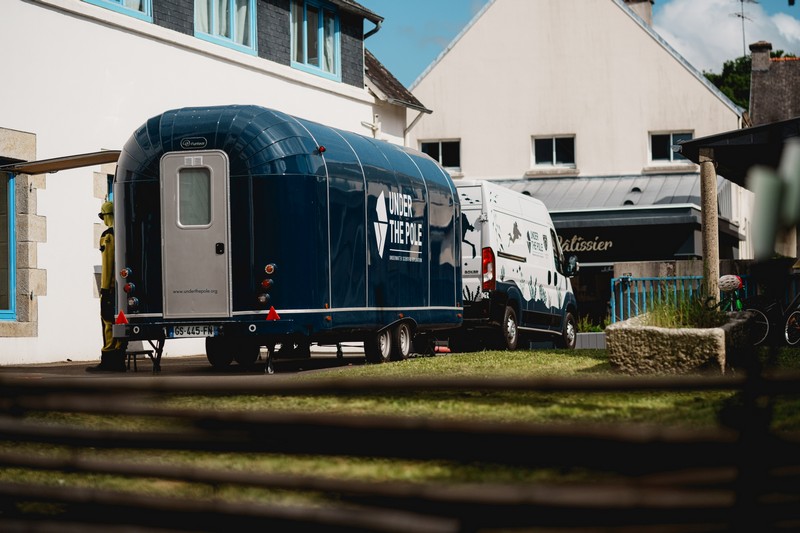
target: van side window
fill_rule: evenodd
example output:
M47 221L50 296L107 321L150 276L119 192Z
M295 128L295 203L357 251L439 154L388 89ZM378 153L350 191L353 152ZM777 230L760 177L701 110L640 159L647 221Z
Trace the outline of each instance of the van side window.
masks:
M564 275L564 269L565 263L562 250L557 236L554 230L551 227L550 234L552 245L551 247L553 252L555 270L563 275Z

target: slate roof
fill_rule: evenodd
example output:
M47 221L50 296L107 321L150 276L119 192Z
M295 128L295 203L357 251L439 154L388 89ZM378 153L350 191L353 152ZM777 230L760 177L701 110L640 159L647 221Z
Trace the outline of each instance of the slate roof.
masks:
M346 11L357 14L361 16L375 24L381 23L384 19L384 18L361 5L353 0L328 0L333 4Z
M368 79L373 84L370 88L376 93L376 97L391 104L399 105L427 113L432 111L428 109L385 68L370 51L365 48L365 73Z
M586 210L617 209L623 207L637 207L685 204L701 205L700 176L697 172L672 174L579 177L491 180L511 189L528 194L542 201L551 212L563 211ZM718 176L718 189L725 186L725 179Z

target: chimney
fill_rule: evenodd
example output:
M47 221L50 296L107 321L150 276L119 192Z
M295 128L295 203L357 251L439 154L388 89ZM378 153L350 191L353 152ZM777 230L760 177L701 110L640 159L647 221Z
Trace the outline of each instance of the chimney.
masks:
M648 26L652 26L652 6L655 0L625 0L627 6L642 19Z
M771 43L764 41L759 41L752 44L749 47L751 51L751 71L767 71L770 67L770 52L772 49Z

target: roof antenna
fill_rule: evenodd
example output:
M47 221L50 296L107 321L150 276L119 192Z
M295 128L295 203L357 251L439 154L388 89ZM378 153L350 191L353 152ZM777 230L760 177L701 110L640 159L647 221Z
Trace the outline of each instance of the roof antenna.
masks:
M752 19L746 16L744 12L744 3L756 4L760 3L756 0L736 0L740 2L740 12L736 13L731 13L731 16L735 16L740 18L742 22L742 38L743 52L742 56L746 58L745 29L745 20L752 21Z

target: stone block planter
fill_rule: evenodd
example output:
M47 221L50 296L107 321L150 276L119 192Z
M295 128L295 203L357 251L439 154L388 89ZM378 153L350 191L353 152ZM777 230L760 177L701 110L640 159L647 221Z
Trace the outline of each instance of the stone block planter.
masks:
M752 344L749 337L750 314L744 313L730 313L730 321L721 327L713 328L666 328L644 325L644 318L640 316L607 326L605 331L609 363L617 369L627 374L664 374L671 375L704 372L723 374L740 365L748 355L752 355Z

